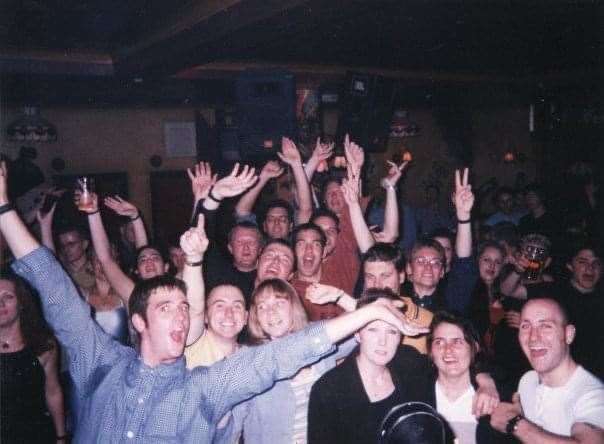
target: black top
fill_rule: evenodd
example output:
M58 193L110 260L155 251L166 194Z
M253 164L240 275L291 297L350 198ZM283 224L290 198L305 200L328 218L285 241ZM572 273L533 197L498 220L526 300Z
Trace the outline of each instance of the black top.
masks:
M55 443L55 437L54 426L46 405L45 392L45 375L43 367L38 359L28 347L20 351L0 354L0 385L1 389L0 410L1 414L0 425L0 440L3 444L12 443Z
M377 442L380 424L388 411L396 405L404 402L415 401L429 402L433 388L431 384L433 371L429 360L410 346L402 346L389 366L395 389L391 396L372 404L365 391L356 361L357 353L352 353L342 364L323 375L312 387L309 405L308 428L308 444L327 443L365 444Z

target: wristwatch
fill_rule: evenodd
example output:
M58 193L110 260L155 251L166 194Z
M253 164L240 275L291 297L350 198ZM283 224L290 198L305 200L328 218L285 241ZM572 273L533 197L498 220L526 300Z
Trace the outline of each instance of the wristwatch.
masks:
M508 435L513 435L516 430L518 426L518 423L525 417L521 414L518 414L512 418L507 422L505 430Z

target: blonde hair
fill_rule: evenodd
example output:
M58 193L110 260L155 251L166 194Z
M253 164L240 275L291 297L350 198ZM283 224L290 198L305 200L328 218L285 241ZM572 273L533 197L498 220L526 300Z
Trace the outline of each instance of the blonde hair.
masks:
M280 298L289 300L293 314L293 321L290 329L290 333L303 329L308 324L308 320L306 312L295 289L288 283L282 279L272 278L263 281L254 291L252 295L249 313L248 325L248 329L250 333L250 341L253 343L260 343L269 341L271 339L263 330L258 320L257 309L257 302L260 297L268 294Z

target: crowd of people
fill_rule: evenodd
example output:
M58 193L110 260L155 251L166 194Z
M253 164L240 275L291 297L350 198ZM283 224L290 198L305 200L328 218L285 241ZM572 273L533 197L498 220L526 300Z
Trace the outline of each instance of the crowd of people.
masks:
M381 205L375 205L363 186L364 150L346 136L343 142L346 168L324 168L333 156L334 146L319 141L306 162L294 142L284 137L276 158L256 167L237 164L221 178L203 161L187 171L194 197L190 228L168 247L150 242L138 207L118 196L92 196L87 205L80 205L83 196L76 192L72 199L86 223L55 221L56 204L38 211L35 227L27 226L9 201L6 164L0 167L0 229L5 267L0 281L1 443L173 442L262 443L378 443L386 414L406 402L422 402L433 408L444 425L442 442L477 443L604 443L602 256L595 242L596 213L595 186L586 186L586 205L573 214L572 235L562 219L548 209L543 189L536 184L519 191L501 186L494 195L495 213L478 215L468 169L454 171L452 196L453 218L423 216L412 224L399 195L408 162L388 164L379 189ZM110 210L120 217L120 230L107 230L102 215Z

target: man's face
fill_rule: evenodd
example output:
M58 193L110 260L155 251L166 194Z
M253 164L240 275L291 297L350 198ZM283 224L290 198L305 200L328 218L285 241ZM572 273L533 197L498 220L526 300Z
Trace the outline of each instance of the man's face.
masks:
M6 280L0 280L0 328L7 327L13 325L19 317L19 306L16 294L16 290L13 282Z
M229 252L233 255L233 262L235 267L243 271L250 271L255 268L260 248L260 238L257 230L252 228L238 227L232 235L231 239L228 245Z
M157 288L149 298L146 313L146 321L138 314L133 315L132 320L134 326L141 336L141 354L145 363L150 366L173 362L183 354L184 349L189 329L189 305L183 292L178 289Z
M594 254L594 251L590 249L583 249L578 252L567 267L572 272L571 281L572 285L580 291L583 292L592 292L596 287L602 276L602 260Z
M76 262L85 256L88 245L88 241L82 238L80 234L76 231L69 231L59 235L59 245L61 253L67 263L71 264Z
M416 251L407 265L407 273L414 286L420 286L427 290L436 289L439 281L444 275L444 265L438 251L430 247L422 247Z
M167 271L168 265L164 261L160 253L155 248L144 248L139 254L137 260L137 271L141 279L145 280L162 275Z
M390 324L380 320L376 320L368 324L356 333L355 337L359 344L359 356L363 359L378 367L385 366L393 359L401 341L401 333L397 328Z
M337 214L339 214L346 208L346 204L342 190L340 185L336 182L330 182L327 186L325 191L324 196L325 203L328 209Z
M364 280L364 290L375 288L392 290L397 296L400 292L400 286L404 281L405 276L404 272L399 273L393 262L373 261L366 261L363 266Z
M295 251L297 266L297 270L300 275L307 277L315 277L320 270L324 252L324 248L321 242L321 235L312 229L308 229L298 232L295 241Z
M514 205L514 199L512 195L507 193L503 193L499 195L496 203L498 210L505 214L509 214L512 212Z
M325 216L322 216L315 218L314 223L320 227L323 231L327 238L327 242L325 248L325 257L329 256L335 249L339 231L337 227L337 223L331 217Z
M245 305L244 296L238 288L230 285L221 285L214 288L210 293L207 300L206 319L207 327L214 335L226 340L235 342L237 337L242 330L246 323L248 314Z
M294 254L291 248L281 244L273 243L264 248L258 262L258 266L257 277L259 282L271 278L278 278L283 280L287 280L290 278L293 271L294 263Z
M522 309L519 330L519 342L533 369L542 377L552 374L570 356L569 349L574 337L574 326L565 323L559 308L554 302L541 299L537 299L532 301L528 301Z
M469 373L469 369L472 362L472 350L470 344L466 341L462 329L457 325L444 322L438 325L434 331L433 335L433 339L430 350L430 354L434 363L438 370L439 374L451 377L458 377Z
M264 230L268 237L274 239L285 239L289 235L292 225L287 210L282 207L274 207L267 212L263 227Z
M446 264L445 270L447 273L450 269L453 257L453 249L451 241L448 237L435 237L434 240L438 242L443 248L445 252Z

